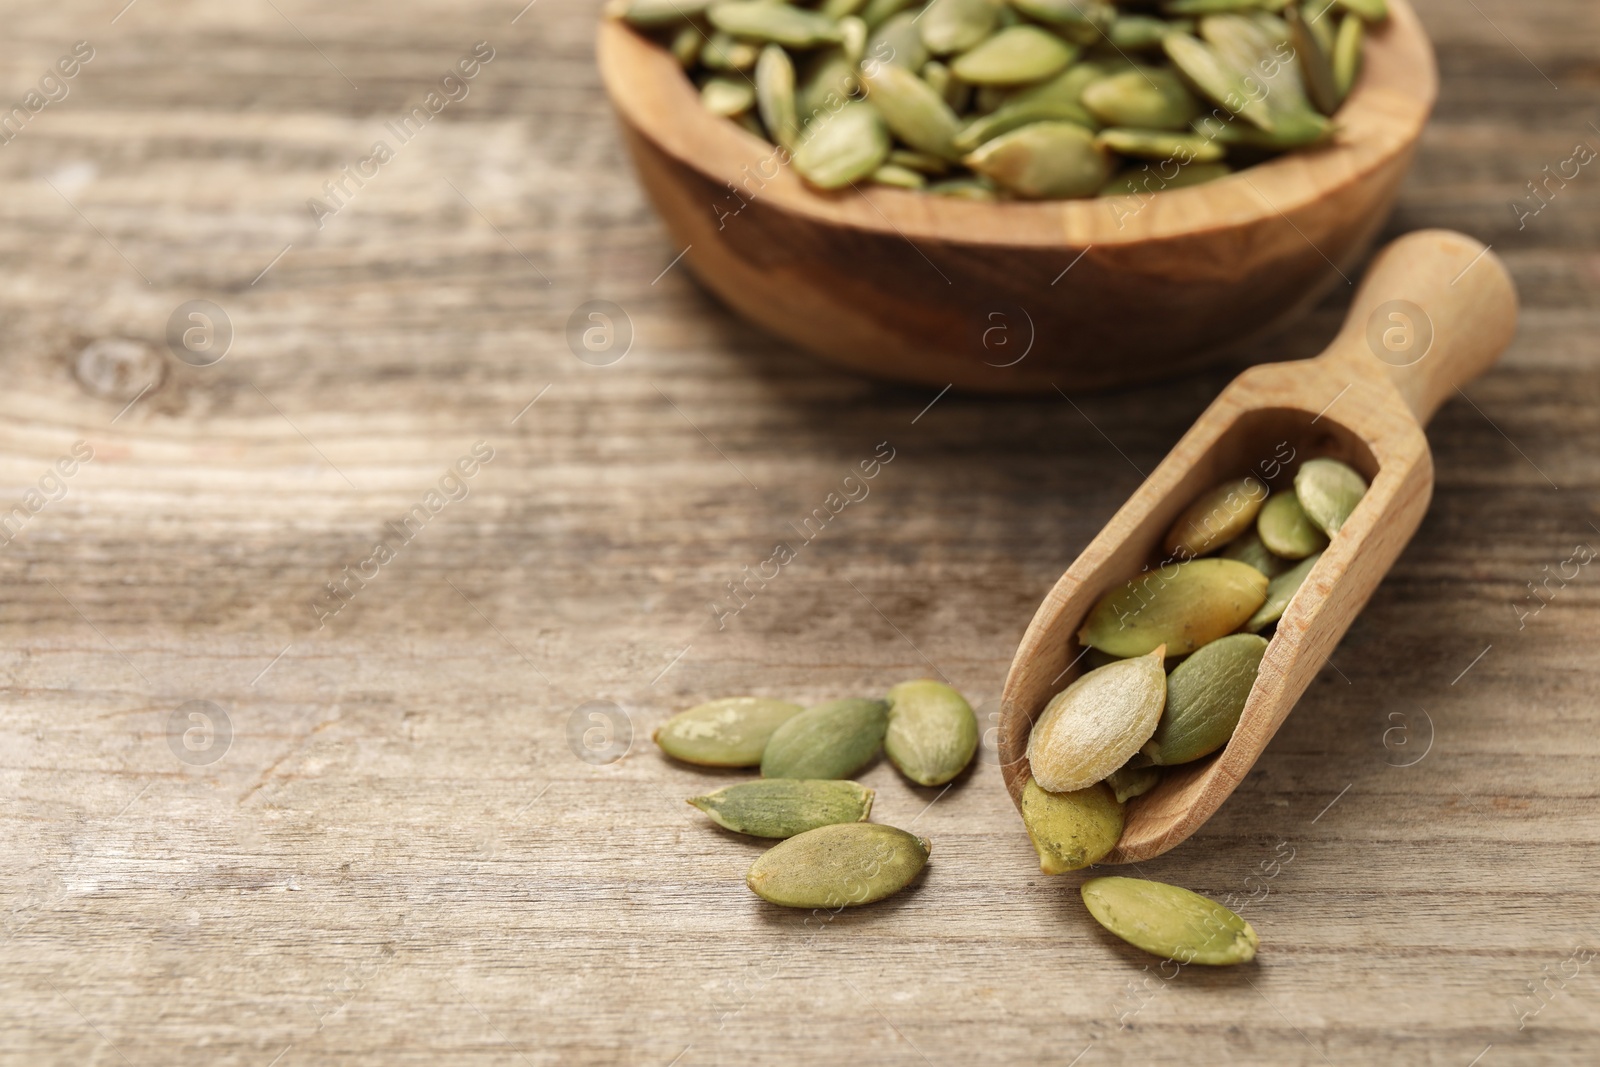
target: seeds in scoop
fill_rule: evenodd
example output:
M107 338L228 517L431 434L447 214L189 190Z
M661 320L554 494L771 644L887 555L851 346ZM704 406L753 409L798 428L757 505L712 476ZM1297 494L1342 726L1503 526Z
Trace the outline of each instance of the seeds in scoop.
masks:
M1332 61L1335 86L1341 101L1350 93L1360 72L1364 31L1362 20L1352 13L1346 16L1340 23L1332 55Z
M1215 104L1269 132L1273 127L1271 114L1264 102L1251 94L1243 75L1224 61L1206 44L1188 34L1172 33L1162 39L1163 50L1176 69L1205 97Z
M1296 474L1294 483L1296 496L1309 519L1330 538L1341 529L1367 491L1367 483L1354 469L1336 460L1324 458L1308 460Z
M955 59L951 65L952 72L963 81L977 85L1014 85L1036 82L1056 75L1068 66L1076 56L1078 50L1047 31L1033 25L1019 25L1001 31Z
M1104 129L1097 135L1097 142L1103 147L1125 156L1161 161L1172 160L1182 165L1216 162L1225 156L1225 147L1196 135L1127 128Z
M1300 560L1326 547L1327 538L1309 519L1294 492L1281 492L1272 495L1262 508L1257 520L1257 531L1265 547L1276 555L1287 560Z
M1094 143L1093 133L1071 122L1035 122L989 141L963 158L966 165L1016 194L1025 198L1082 197L1094 195L1110 175L1110 157Z
M1102 124L1160 130L1186 131L1198 112L1198 103L1172 71L1162 68L1141 67L1107 76L1090 84L1082 93L1082 103Z
M838 908L867 904L887 897L906 887L925 867L932 847L927 840L898 829L873 823L858 822L823 826L792 837L760 856L747 872L747 885L755 894L776 905L801 908Z
M1120 657L1142 656L1163 645L1168 655L1185 655L1213 640L1235 631L1266 599L1267 577L1253 567L1233 560L1210 558L1160 567L1108 593L1094 606L1078 635L1080 642Z
M742 783L689 799L688 803L704 812L717 824L737 833L766 838L788 838L821 826L866 821L876 792L855 782L829 780L772 779Z
M932 0L923 10L919 20L921 37L925 47L934 55L945 55L968 50L979 44L993 33L998 23L1000 6L990 0Z
M1269 642L1252 634L1234 634L1209 643L1178 665L1167 679L1167 702L1158 726L1141 751L1157 765L1166 766L1193 761L1224 747L1232 736L1253 687Z
M968 702L950 686L932 680L920 680L898 684L887 693L890 710L884 748L891 762L911 781L924 786L939 786L951 781L965 769L976 753L979 739L977 719Z
M734 2L715 3L708 8L707 16L714 27L737 37L752 41L778 44L793 48L807 48L838 41L840 36L837 24L831 19L819 13L767 0L734 0Z
M696 706L671 718L654 732L654 740L669 756L687 762L706 766L729 767L758 766L769 739L779 726L804 710L799 704L757 697L735 697L716 700Z
M1123 830L1124 812L1109 786L1101 782L1073 792L1055 793L1045 790L1031 777L1024 786L1021 811L1026 829L1040 859L1041 872L1054 875L1085 868L1105 857L1115 846Z
M1242 963L1253 959L1259 942L1254 929L1238 915L1217 902L1176 886L1139 879L1113 876L1089 879L1081 886L1081 895L1090 913L1107 931L1145 951L1183 964L1224 965Z
M1166 677L1163 665L1164 648L1158 648L1147 655L1118 661L1082 675L1049 702L1030 733L1027 755L1033 776L1045 790L1063 793L1083 789L1107 778L1136 754L1156 729L1166 700Z
M1291 562L1272 553L1262 541L1257 530L1253 528L1246 531L1224 548L1221 554L1222 558L1235 560L1250 565L1268 577L1270 598L1270 580L1291 567Z
M749 83L728 78L717 77L708 80L701 88L702 103L711 113L725 117L733 117L748 111L756 102L756 93Z
M799 136L799 125L796 108L796 76L793 64L787 53L777 45L767 45L762 51L755 68L755 93L759 114L766 130L770 132L779 145L792 150Z
M1231 541L1253 524L1268 494L1266 488L1255 478L1248 477L1219 484L1200 496L1182 513L1167 533L1163 543L1163 550L1169 558L1183 560L1205 555Z
M1105 780L1105 785L1112 790L1118 803L1123 803L1135 797L1143 795L1158 785L1162 775L1160 769L1154 766L1134 766L1126 765L1114 772Z
M882 700L844 699L814 706L787 720L774 731L760 760L763 778L848 779L873 759L881 746L888 725L888 704Z
M1320 558L1322 552L1318 552L1269 581L1267 599L1261 607L1241 628L1250 633L1257 633L1268 625L1279 621L1296 593Z
M834 114L823 116L813 123L793 154L793 164L800 175L811 184L823 189L838 189L869 176L883 164L890 150L890 137L881 117L869 104L851 102Z
M871 70L864 70L862 76L868 91L868 99L895 136L915 150L950 159L958 158L951 142L959 130L959 121L939 93L914 73L894 65L881 65Z

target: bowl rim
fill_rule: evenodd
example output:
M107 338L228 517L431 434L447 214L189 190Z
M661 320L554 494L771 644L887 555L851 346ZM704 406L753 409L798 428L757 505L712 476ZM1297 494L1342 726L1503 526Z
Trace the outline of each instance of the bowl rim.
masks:
M1280 217L1293 224L1291 216L1357 182L1415 147L1438 94L1438 74L1431 44L1409 0L1389 0L1389 19L1366 32L1363 67L1353 90L1335 117L1341 129L1330 146L1281 155L1203 185L1155 193L1128 212L1130 196L1071 200L978 202L877 185L860 185L840 193L822 193L805 184L781 159L782 150L728 120L707 112L678 61L663 47L620 21L602 15L597 50L601 76L614 107L631 128L714 185L726 186L728 211L754 199L821 223L936 242L1046 247L1116 246L1193 236L1251 226Z

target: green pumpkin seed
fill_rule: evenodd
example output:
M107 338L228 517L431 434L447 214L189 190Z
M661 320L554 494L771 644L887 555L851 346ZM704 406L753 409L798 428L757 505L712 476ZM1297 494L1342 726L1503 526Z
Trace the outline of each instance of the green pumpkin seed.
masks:
M1093 196L1110 176L1110 156L1095 144L1093 134L1083 127L1069 122L1050 121L1030 124L990 140L963 158L967 166L1021 197L1032 198L1059 198Z
M949 162L934 155L903 149L891 150L888 160L889 164L932 176L945 174L949 169Z
M919 190L925 187L927 183L925 176L919 172L887 162L872 173L871 181L876 184L912 190Z
M1145 951L1183 964L1226 965L1247 962L1254 958L1259 940L1253 928L1234 912L1212 900L1176 886L1139 879L1113 876L1089 879L1081 886L1081 895L1091 915L1110 933Z
M1204 116L1194 124L1195 133L1226 146L1237 146L1279 152L1311 147L1331 140L1336 128L1328 119L1308 108L1294 116L1292 125L1269 133L1235 118L1223 123L1212 116Z
M1106 40L1113 47L1122 51L1142 51L1158 49L1164 36L1176 30L1171 22L1155 17L1140 15L1120 15L1106 32Z
M867 5L867 0L825 0L816 7L819 13L831 19L838 21L848 17L859 15Z
M779 145L791 150L797 142L800 131L796 105L796 73L791 59L783 49L776 45L767 45L762 51L755 69L755 92L758 111L765 128Z
M1257 633L1268 625L1279 621L1293 598L1321 556L1322 552L1317 552L1269 581L1267 599L1261 607L1241 628L1251 633Z
M1301 16L1297 8L1291 7L1285 10L1290 32L1290 39L1304 80L1305 90L1312 104L1325 115L1331 115L1338 108L1341 98L1330 56Z
M756 92L747 81L723 77L715 77L707 80L701 89L702 102L706 109L714 114L725 117L735 117L748 111L756 104Z
M716 700L696 706L671 718L654 732L654 740L669 756L687 762L706 766L729 767L759 766L766 744L779 726L804 710L800 705L782 701L755 697L737 697Z
M1082 104L1104 125L1160 130L1187 130L1198 113L1198 103L1175 73L1163 68L1141 67L1109 75L1090 84L1082 93Z
M1292 30L1288 24L1274 16L1258 13L1253 16L1215 15L1202 19L1199 26L1201 36L1226 65L1240 74L1247 92L1261 101L1271 117L1271 130L1278 135L1319 124L1321 119L1307 98L1304 67L1291 45Z
M867 104L851 102L835 113L819 116L809 128L807 136L793 153L793 166L808 183L823 189L838 189L868 177L884 163L890 149L889 133L877 111Z
M951 65L952 72L965 82L976 85L1016 85L1037 82L1060 73L1076 58L1078 49L1045 30L1031 25L1020 25L1003 30L955 58Z
M868 91L868 100L898 139L915 150L951 159L958 158L952 142L959 129L959 120L935 89L911 71L892 65L882 65L870 70L863 69L862 77Z
M1097 139L1101 146L1125 156L1162 161L1171 160L1181 165L1216 162L1225 156L1224 148L1197 135L1124 128L1101 130Z
M610 17L622 20L642 29L653 29L680 25L693 20L705 12L713 0L613 0L605 6L605 13Z
M1326 547L1327 539L1306 514L1294 492L1282 492L1273 494L1262 508L1257 523L1257 530L1261 540L1267 549L1277 556L1287 560L1300 560Z
M1368 486L1360 474L1346 464L1327 458L1316 458L1304 463L1294 479L1295 494L1309 519L1330 538L1341 529L1366 493Z
M1175 173L1161 174L1148 164L1122 172L1110 180L1100 191L1102 197L1127 196L1148 196L1156 193L1200 185L1229 175L1233 171L1224 163L1193 163L1177 167Z
M1050 792L1072 792L1100 782L1126 763L1151 736L1161 718L1166 698L1166 677L1162 662L1165 649L1159 648L1147 655L1118 661L1082 675L1051 700L1031 730L1027 754L1033 777Z
M1335 87L1341 102L1352 90L1361 68L1364 31L1363 23L1359 16L1350 13L1340 23L1332 54L1332 62Z
M1124 826L1124 809L1107 785L1100 783L1069 793L1053 793L1045 790L1031 777L1024 786L1021 811L1025 827L1040 859L1041 872L1052 875L1082 869L1099 861L1112 851L1120 837Z
M1339 0L1340 6L1369 23L1381 22L1387 19L1389 13L1386 0Z
M1085 63L1076 65L1052 79L1014 94L989 113L967 125L955 138L955 148L966 153L1001 135L1040 121L1069 121L1091 129L1099 125L1080 101L1084 88L1104 74L1099 65Z
M1254 685L1268 641L1249 633L1226 636L1203 646L1172 671L1167 680L1167 703L1155 732L1141 750L1155 765L1166 766L1194 761L1224 747L1233 734Z
M997 27L1001 6L991 0L931 0L919 15L920 34L924 45L933 55L945 55L966 51L976 46L991 35Z
M885 752L897 769L911 781L924 786L942 786L958 776L970 763L977 750L979 738L977 719L968 702L950 686L932 680L918 680L899 684L888 692L889 721L884 743Z
M1269 580L1269 598L1270 594L1270 580L1290 568L1293 563L1272 553L1262 541L1257 530L1252 528L1225 547L1221 554L1222 558L1234 560L1248 564L1264 574Z
M1325 50L1331 51L1333 44L1336 24L1339 17L1337 11L1339 7L1338 0L1303 0L1300 6L1302 16Z
M672 38L669 49L685 70L692 69L699 61L705 36L698 26L688 25L679 30Z
M1255 568L1233 560L1210 558L1161 567L1109 592L1094 606L1079 633L1079 641L1120 657L1144 656L1163 645L1169 655L1184 655L1239 628L1265 601L1268 578Z
M717 824L737 833L766 838L788 838L822 826L865 821L870 813L876 791L849 781L827 780L773 779L742 783L717 790L707 795L690 798L688 803L704 812Z
M1160 7L1165 14L1177 16L1199 16L1222 13L1231 13L1266 10L1269 6L1268 0L1165 0Z
M954 76L946 65L936 60L930 60L922 67L921 76L941 97L954 113L960 114L970 108L974 87Z
M863 20L855 17L847 17L839 20L840 46L845 56L851 63L859 65L863 58L870 31Z
M896 893L910 884L926 865L932 846L927 840L889 826L860 822L823 826L787 839L758 858L746 874L748 887L766 901L786 907L835 909L875 902Z
M1112 790L1118 803L1124 804L1129 800L1147 793L1158 785L1162 776L1160 769L1152 765L1138 766L1126 765L1116 771L1106 779L1105 785Z
M818 53L804 67L804 73L796 92L796 109L802 130L812 122L843 107L859 88L859 77L857 65L849 61L841 49L835 48Z
M1113 5L1095 0L1010 0L1010 6L1029 19L1049 24L1075 43L1086 45L1096 43L1117 21L1118 9Z
M1174 66L1202 96L1231 113L1242 117L1262 130L1271 131L1274 127L1271 113L1261 97L1252 95L1243 75L1226 62L1205 43L1188 34L1172 33L1162 39L1163 50Z
M953 198L982 202L996 202L999 198L994 187L981 178L956 178L928 184L926 191L932 194Z
M885 65L894 65L915 73L929 61L929 53L923 43L915 15L906 12L894 16L877 28L869 38L861 67L869 71L874 71Z
M1252 526L1268 494L1266 488L1255 478L1247 477L1219 484L1200 496L1179 517L1163 539L1163 550L1169 559L1189 559L1205 555L1221 547Z
M813 706L787 720L774 731L760 760L763 778L848 779L873 760L881 747L888 723L888 704L882 700L844 699Z
M861 9L860 16L869 28L876 29L894 16L916 5L919 0L868 0L867 4Z
M707 16L714 27L737 37L763 43L775 43L791 48L808 48L840 41L840 33L837 25L832 19L813 11L767 0L733 0L712 4L707 10Z
M718 31L704 39L699 62L708 70L730 72L740 72L752 70L759 57L760 49L757 45L737 39L729 34Z

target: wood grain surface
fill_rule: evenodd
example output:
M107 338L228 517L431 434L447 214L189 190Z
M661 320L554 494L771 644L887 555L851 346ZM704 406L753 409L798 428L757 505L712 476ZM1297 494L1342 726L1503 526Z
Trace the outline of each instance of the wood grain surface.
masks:
M877 819L930 837L934 858L913 892L824 921L762 905L741 882L760 847L712 828L682 798L736 778L666 764L647 738L669 713L708 696L750 692L809 700L879 692L913 675L945 676L991 716L1010 657L1041 596L1229 378L1228 370L1118 394L1000 400L877 385L823 367L749 329L694 287L634 182L593 66L594 3L76 2L6 5L0 100L21 102L80 40L94 53L0 148L2 520L0 1062L22 1064L1114 1064L1565 1064L1591 1062L1600 1043L1596 685L1597 481L1600 171L1584 163L1535 216L1527 186L1600 140L1600 10L1579 0L1420 0L1441 61L1442 99L1387 233L1444 225L1491 243L1519 281L1525 317L1508 357L1434 417L1435 502L1419 533L1244 784L1197 836L1143 872L1238 904L1263 937L1254 965L1172 975L1087 920L1072 876L1042 877L989 752L945 793L906 787L884 763L867 772ZM194 299L220 306L234 335L221 362L191 366L167 345L168 318ZM495 56L403 145L388 130L483 40ZM575 358L567 322L589 301L619 304L629 323L610 352ZM1331 339L1350 293L1347 287L1263 355L1309 356ZM318 226L308 203L382 141L392 156ZM733 613L726 586L758 571L784 541L795 557ZM875 479L845 483L887 444Z

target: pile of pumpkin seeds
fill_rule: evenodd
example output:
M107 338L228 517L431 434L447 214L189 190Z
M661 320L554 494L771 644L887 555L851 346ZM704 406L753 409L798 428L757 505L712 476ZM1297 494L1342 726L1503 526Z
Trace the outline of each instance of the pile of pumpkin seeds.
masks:
M1203 494L1182 513L1163 540L1161 562L1099 600L1078 633L1087 670L1051 700L1032 728L1027 753L1032 774L1024 789L1021 812L1046 874L1084 868L1108 855L1122 834L1125 803L1157 786L1164 768L1201 759L1225 747L1239 722L1277 622L1368 489L1364 478L1344 462L1317 457L1301 464L1290 487L1274 493L1253 476L1226 482Z
M927 840L893 827L868 823L875 791L849 779L874 761L881 750L907 779L921 786L942 786L956 778L972 761L979 743L977 719L966 699L948 685L926 679L897 684L881 699L841 699L809 707L768 698L740 697L714 700L675 715L657 730L653 739L667 755L688 763L717 768L760 767L761 779L729 786L687 800L722 828L750 836L783 840L750 866L747 887L768 902L789 907L835 909L878 901L908 886L925 866L932 847Z
M979 200L1139 195L1206 182L1279 153L1328 143L1336 130L1333 117L1359 76L1365 26L1388 18L1383 0L795 0L611 0L608 13L661 40L696 81L705 107L770 141L812 187L836 189L869 182Z

